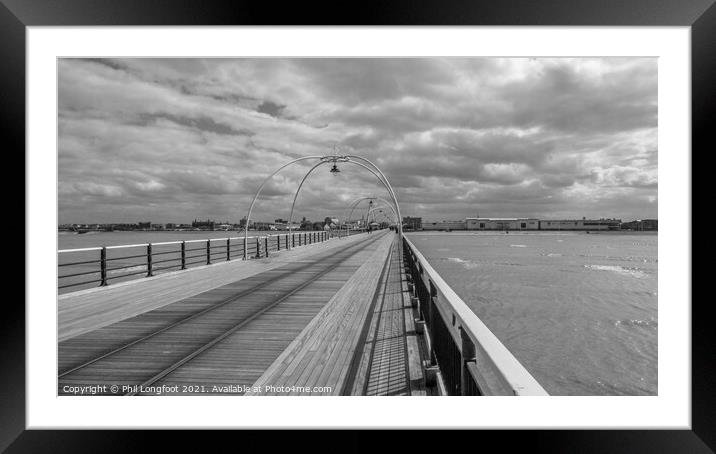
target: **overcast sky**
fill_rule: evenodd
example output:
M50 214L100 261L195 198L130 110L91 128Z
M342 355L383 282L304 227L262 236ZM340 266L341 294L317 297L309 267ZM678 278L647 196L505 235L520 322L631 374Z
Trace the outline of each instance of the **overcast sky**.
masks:
M422 216L424 220L525 216L544 218L618 217L626 220L657 217L657 60L652 58L566 59L425 58L421 59L63 59L59 60L59 222L191 222L195 217L239 222L262 179L289 160L302 156L331 154L337 144L341 152L366 156L382 169L395 189L403 215ZM353 200L366 196L389 197L373 176L361 167L344 164L336 176L321 167L307 180L297 202L297 216L317 220L329 216L342 217ZM295 189L311 163L283 170L266 189L251 218L259 220L287 219Z

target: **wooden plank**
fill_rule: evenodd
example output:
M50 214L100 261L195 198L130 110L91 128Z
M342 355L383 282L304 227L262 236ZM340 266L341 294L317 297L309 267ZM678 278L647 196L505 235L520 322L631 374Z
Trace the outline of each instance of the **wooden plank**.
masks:
M318 298L315 287L324 286L323 280L294 295L254 321L235 335L228 338L214 348L194 360L186 366L168 376L159 383L189 383L197 385L215 383L252 385L268 367L301 331L330 298L334 293L338 291L347 277L354 272L372 251L370 249L358 253L345 264L333 270L327 277L331 288L330 292L323 291L323 301ZM345 279L336 279L337 275Z
M391 234L379 240L380 245L367 261L360 267L317 315L256 382L253 386L262 388L262 392L249 392L248 395L261 394L265 395L280 394L300 394L300 391L288 393L265 391L265 385L292 387L297 386L316 386L315 382L308 382L312 378L322 385L331 387L331 394L338 394L348 371L346 366L350 361L357 345L357 335L366 319L369 304L376 290L376 282L381 273L390 245L394 240Z
M398 250L398 242L393 243L394 254L385 290L384 299L374 346L365 389L367 395L408 395L410 390L407 375L407 355L405 343L405 326L403 318L403 309L402 278L400 264L401 259Z

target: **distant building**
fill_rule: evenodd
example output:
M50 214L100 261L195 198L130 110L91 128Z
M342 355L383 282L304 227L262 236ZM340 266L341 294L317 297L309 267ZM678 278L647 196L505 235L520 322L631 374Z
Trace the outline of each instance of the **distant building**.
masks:
M658 219L644 219L642 220L637 220L621 223L621 229L625 230L644 231L658 231Z
M421 230L422 228L422 218L420 217L415 217L405 216L407 217L403 217L403 225L405 229L414 230Z
M466 230L466 221L440 221L436 222L421 222L422 230L437 230L441 231L462 230Z
M263 222L255 221L249 226L255 230L276 230L276 228L274 224L269 222Z
M209 219L205 221L200 221L195 219L192 223L192 227L197 229L206 230L214 230L216 222Z
M617 219L606 219L592 220L583 218L579 220L539 220L540 230L619 230L621 227L621 220Z
M466 218L466 226L467 230L498 230L502 231L507 230L539 230L539 220L535 218Z
M284 222L280 222L282 223L276 222L274 226L276 230L285 231L289 230L289 225L287 221L280 220ZM295 222L293 222L291 227L290 230L299 230L301 226L301 225Z

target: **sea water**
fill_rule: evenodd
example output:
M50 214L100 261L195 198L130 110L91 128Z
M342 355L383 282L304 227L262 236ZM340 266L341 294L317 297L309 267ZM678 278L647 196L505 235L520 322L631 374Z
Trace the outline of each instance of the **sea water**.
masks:
M551 395L657 395L657 279L658 269L657 236L656 232L509 232L417 232L406 234L432 266Z

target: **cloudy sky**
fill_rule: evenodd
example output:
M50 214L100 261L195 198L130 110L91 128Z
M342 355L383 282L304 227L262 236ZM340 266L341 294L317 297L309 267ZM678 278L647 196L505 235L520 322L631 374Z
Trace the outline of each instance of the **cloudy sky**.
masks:
M626 220L657 216L657 61L653 58L564 59L429 58L410 59L60 59L59 64L59 222L189 222L198 217L236 222L243 217L261 180L287 161L300 156L333 154L335 146L342 153L366 156L382 169L395 189L403 215L422 216L424 220L461 219L478 215L485 217L531 216L543 218L617 217ZM353 200L366 196L389 197L373 176L361 167L344 164L336 175L321 167L307 180L297 202L297 216L317 220L329 216L342 217ZM252 219L265 220L287 217L296 186L311 164L289 167L274 178L257 204Z

